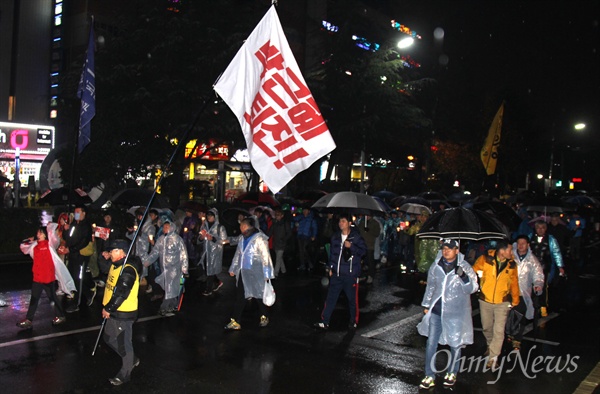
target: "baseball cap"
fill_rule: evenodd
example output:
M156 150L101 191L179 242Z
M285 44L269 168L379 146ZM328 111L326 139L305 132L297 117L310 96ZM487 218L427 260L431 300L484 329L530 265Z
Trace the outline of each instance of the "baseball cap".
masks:
M122 239L116 239L110 243L108 250L120 249L124 251L128 251L129 247L129 241Z
M457 248L459 247L458 242L457 240L449 239L442 239L442 247Z

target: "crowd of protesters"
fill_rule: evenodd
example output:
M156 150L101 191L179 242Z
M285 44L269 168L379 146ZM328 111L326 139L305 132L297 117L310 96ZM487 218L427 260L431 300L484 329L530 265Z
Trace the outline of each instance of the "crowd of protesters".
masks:
M266 282L284 275L324 274L328 279L328 291L320 319L313 326L326 331L340 293L345 292L350 317L348 328L354 330L358 327L360 307L358 300L359 285L376 286L373 277L382 266L397 265L403 275L421 275L425 294L422 304L426 311L417 331L427 337L425 375L419 387L429 389L436 384L432 369L438 344L449 345L455 362L463 347L473 343L473 326L471 317L471 295L477 292L489 369L497 368L505 339L510 342L514 351L519 351L526 322L566 307L559 286L569 273L579 272L583 265L585 240L593 228L592 218L575 213L571 216L551 215L547 221L522 208L517 211L522 221L512 234L512 239L461 242L457 240L421 239L416 235L432 213L428 208L411 214L395 209L380 217L315 212L305 205L293 215L288 207L272 209L263 206L238 214L238 226L229 230L219 221L219 212L215 207L202 213L189 210L178 220L171 211L139 208L128 223L115 223L112 212L103 212L97 224L88 219L85 206L77 206L72 214L61 213L55 222L39 229L35 236L23 242L20 249L34 258L31 300L26 318L17 324L21 329L31 328L42 291L53 301L56 316L52 323L57 326L83 305L91 306L100 287L104 287L103 318L113 317L117 325L110 330L125 330L131 343L130 323L137 317L137 304L131 297L149 296L151 301L160 301L159 314L169 316L180 310L186 280L192 270L197 272L194 279L205 283L202 295L208 297L221 290L225 265L230 264L229 273L236 280L236 299L226 330L239 330L247 299L257 299L260 328L269 325L269 308L261 301ZM110 382L117 386L129 380L131 371L140 362L129 345L127 353L115 348L123 358L123 369ZM458 372L456 363L450 363L444 379L444 386L454 386ZM235 246L233 260L224 262L224 249ZM106 332L105 340L114 346L116 333ZM124 270L123 261L128 252L133 260ZM121 270L128 273L122 278L117 273ZM66 298L65 306L59 298L63 294Z

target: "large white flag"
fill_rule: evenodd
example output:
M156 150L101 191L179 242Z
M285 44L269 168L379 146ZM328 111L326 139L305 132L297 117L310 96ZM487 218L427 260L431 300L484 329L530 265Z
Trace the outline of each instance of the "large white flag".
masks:
M297 174L307 168L317 160L335 149L335 144L312 95L308 88L286 39L274 6L273 5L248 38L216 84L214 89L231 109L239 120L247 145L252 165L271 190L276 193L282 188Z

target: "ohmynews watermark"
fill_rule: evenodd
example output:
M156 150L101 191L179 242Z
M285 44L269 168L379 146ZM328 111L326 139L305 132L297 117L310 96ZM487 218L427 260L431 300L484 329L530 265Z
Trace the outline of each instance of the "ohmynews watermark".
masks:
M489 358L486 356L476 356L466 357L462 356L457 360L452 360L451 350L445 349L441 349L436 352L436 357L432 358L431 363L432 371L439 373L451 369L450 366L456 362L460 362L459 373L467 372L469 373L476 372L498 372L496 379L492 381L487 381L487 384L495 384L501 377L504 372L510 373L519 367L524 376L530 379L535 379L538 373L544 372L549 373L573 373L578 369L577 361L581 356L572 356L568 354L564 356L532 356L532 352L536 349L536 344L529 351L525 359L517 349L510 352L506 357L499 360L494 368L488 367ZM438 355L445 354L447 361L444 368L439 369L434 365Z

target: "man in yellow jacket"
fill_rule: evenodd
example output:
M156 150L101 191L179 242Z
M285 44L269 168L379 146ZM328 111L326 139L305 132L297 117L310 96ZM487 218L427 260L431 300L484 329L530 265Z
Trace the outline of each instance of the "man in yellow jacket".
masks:
M140 361L135 355L132 343L132 334L133 324L137 318L138 308L139 275L142 267L139 258L131 255L125 265L125 258L129 249L129 241L118 239L111 242L108 252L103 253L104 257L112 261L106 283L103 304L102 317L106 320L104 334L104 340L122 359L122 367L115 377L108 380L111 384L117 386L129 381L133 368L139 365Z
M480 256L476 261L473 267L480 279L480 313L484 334L488 347L488 360L487 367L495 370L498 365L497 361L502 349L505 333L506 320L511 307L519 305L519 290L517 266L513 259L512 245L504 240L499 240L495 250L490 250L487 255Z

